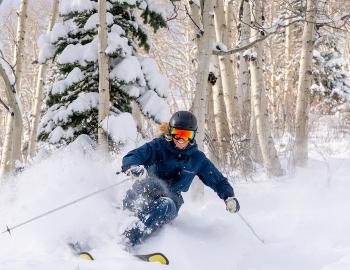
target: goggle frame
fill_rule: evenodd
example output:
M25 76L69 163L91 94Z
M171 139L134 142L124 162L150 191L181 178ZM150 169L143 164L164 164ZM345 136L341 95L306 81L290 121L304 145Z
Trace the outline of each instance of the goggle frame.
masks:
M196 131L192 130L181 129L173 127L172 126L169 130L169 132L172 138L176 140L182 139L183 140L187 142L193 142L194 139L196 134ZM192 135L188 134L188 136L185 136L186 132L187 133L192 133L190 134ZM172 133L175 132L176 132L177 130L177 133Z

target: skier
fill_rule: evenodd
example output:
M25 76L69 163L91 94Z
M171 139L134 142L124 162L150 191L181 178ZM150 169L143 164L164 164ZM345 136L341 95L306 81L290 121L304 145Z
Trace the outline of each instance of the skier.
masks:
M161 126L162 135L138 148L131 151L123 158L122 165L122 171L136 180L131 189L127 191L126 195L123 201L123 208L132 211L139 220L124 232L125 239L128 246L133 246L141 243L149 236L157 230L163 225L170 222L176 217L181 206L184 202L181 193L188 191L192 181L196 175L200 178L203 183L213 189L226 204L226 210L232 213L238 212L240 208L239 201L235 198L233 189L228 181L205 155L204 153L198 150L195 140L197 125L196 117L190 111L179 111L173 114L169 122Z

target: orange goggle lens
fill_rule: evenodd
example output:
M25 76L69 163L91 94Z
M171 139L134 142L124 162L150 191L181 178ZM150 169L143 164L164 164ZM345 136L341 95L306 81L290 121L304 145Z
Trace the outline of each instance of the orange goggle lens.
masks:
M185 141L188 141L193 140L193 139L195 135L195 131L191 130L185 130L174 128L172 128L170 132L172 137L177 140L182 139Z

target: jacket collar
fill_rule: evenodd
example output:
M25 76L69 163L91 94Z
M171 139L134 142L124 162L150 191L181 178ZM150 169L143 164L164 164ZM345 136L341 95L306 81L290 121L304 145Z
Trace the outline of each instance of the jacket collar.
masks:
M160 138L162 146L167 148L167 149L173 153L177 154L190 155L191 155L197 151L198 151L198 147L195 141L191 146L190 144L184 149L180 149L176 148L175 143L172 141L168 141L166 140L164 135L163 134Z

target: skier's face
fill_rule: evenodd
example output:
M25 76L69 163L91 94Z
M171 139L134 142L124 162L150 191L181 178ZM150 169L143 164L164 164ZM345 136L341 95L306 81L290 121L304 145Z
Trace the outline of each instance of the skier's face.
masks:
M188 146L189 142L184 140L180 138L181 139L175 140L177 139L173 139L175 144L176 148L181 149L181 150L186 148Z

